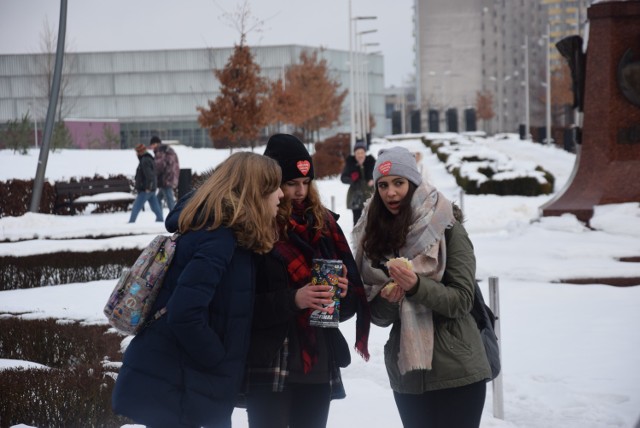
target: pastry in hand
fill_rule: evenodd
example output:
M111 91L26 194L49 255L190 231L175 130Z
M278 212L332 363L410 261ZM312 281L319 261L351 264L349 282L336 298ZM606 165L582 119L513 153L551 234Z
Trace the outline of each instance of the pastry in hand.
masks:
M390 294L397 286L397 284L392 280L385 285L382 291L383 294L386 295Z
M405 257L399 257L391 259L385 263L386 267L395 266L403 266L411 270L413 270L413 265L411 261Z

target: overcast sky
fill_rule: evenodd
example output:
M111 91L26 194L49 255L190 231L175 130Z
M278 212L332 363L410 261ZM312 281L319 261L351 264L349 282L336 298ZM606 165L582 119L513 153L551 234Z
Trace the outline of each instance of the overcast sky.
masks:
M67 32L68 50L79 52L216 47L228 47L239 41L239 33L223 16L225 11L233 13L245 0L68 0ZM264 22L261 32L251 32L247 38L250 45L272 45L295 44L346 50L349 46L348 18L349 0L249 0L252 16ZM380 43L379 47L369 47L370 52L379 50L384 54L385 72L385 86L400 86L413 72L413 0L351 0L353 16L377 16L377 20L357 21L358 31L377 29L377 33L362 36L365 43ZM19 53L36 53L40 51L40 38L46 18L57 34L60 2L55 0L0 0L0 54Z

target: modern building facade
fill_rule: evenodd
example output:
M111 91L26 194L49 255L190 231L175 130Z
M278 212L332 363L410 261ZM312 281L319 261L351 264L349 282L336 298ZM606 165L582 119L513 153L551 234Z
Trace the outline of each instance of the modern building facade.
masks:
M481 2L472 0L415 0L414 31L416 42L416 100L421 107L423 128L428 130L426 113L430 110L439 112L440 120L443 124L446 110L454 108L460 111L475 105L476 92L481 87L482 65L482 31L480 18L482 9ZM440 130L447 129L443 125Z
M74 122L118 123L108 129L119 129L121 147L132 147L141 142L147 144L151 135L157 135L166 140L178 140L184 144L196 147L212 147L207 131L198 125L196 107L207 105L207 101L215 99L219 93L219 83L212 70L224 68L234 48L203 49L116 52L72 53L65 55L65 69L59 103L62 107L62 118ZM46 116L47 96L47 67L45 63L51 59L45 54L26 54L22 55L0 55L0 123L20 118L28 112L42 125ZM327 60L331 78L340 83L340 90L350 89L349 52L296 45L253 47L255 61L261 66L261 76L274 81L282 77L287 67L299 62L301 52L318 51L318 58ZM383 56L370 54L368 58L367 77L370 112L378 125L372 132L378 135L383 134L385 108ZM330 130L324 130L325 137L350 130L350 104L344 101L341 115L341 124Z
M427 111L438 111L441 131L445 125L444 115L447 108L459 111L460 129L465 130L461 114L465 109L476 107L477 92L490 93L494 118L488 123L479 122L478 127L490 132L517 132L520 125L525 125L528 112L530 126L545 126L546 54L549 49L551 74L557 72L564 61L554 44L568 35L583 34L587 8L591 0L415 0L414 22L416 65L416 97L421 109L423 126L428 129L429 120ZM529 102L525 101L528 86ZM550 29L547 36L547 23Z

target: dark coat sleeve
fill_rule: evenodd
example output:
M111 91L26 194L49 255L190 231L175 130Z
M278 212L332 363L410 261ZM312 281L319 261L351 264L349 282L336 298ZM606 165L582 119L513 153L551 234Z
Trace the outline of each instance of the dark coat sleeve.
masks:
M365 159L364 165L365 177L366 181L372 180L373 178L373 172L375 165L376 159L371 155L367 155Z
M156 184L155 167L153 158L149 155L144 155L140 160L142 170L144 186L144 190L156 190Z
M218 334L212 328L208 320L209 306L216 292L217 287L228 268L234 253L236 245L232 230L224 228L219 228L213 231L193 232L200 235L195 245L195 251L179 276L176 288L167 303L167 324L174 333L182 348L189 357L205 368L215 367L225 356L225 346Z
M180 199L176 204L174 208L170 211L165 220L165 227L167 231L171 233L175 233L178 229L179 224L178 222L180 214L187 202L194 194L195 190L192 190Z
M357 163L354 156L350 154L345 161L345 165L341 174L341 182L345 184L351 184L354 182L351 178L351 173L359 170Z

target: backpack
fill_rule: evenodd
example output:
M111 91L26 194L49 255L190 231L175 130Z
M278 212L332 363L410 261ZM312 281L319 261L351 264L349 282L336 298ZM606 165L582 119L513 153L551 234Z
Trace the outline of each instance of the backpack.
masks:
M473 306L470 313L473 317L477 324L485 351L491 370L491 376L487 381L495 379L499 374L501 369L500 354L500 350L497 337L494 330L495 326L495 322L497 318L490 308L485 302L480 288L477 281L475 281L474 288L474 299ZM445 229L445 239L449 240L452 229Z
M138 333L146 326L166 313L166 308L159 309L152 317L150 313L153 307L165 275L174 256L176 244L179 233L175 233L171 236L161 235L156 236L142 252L130 269L124 269L104 308L104 312L110 325L122 332L129 335L134 335Z
M495 326L495 321L497 318L490 308L485 304L480 287L476 280L475 285L474 301L473 306L470 312L477 324L491 369L492 376L488 381L495 379L499 375L501 367L499 346L497 337L494 330Z

